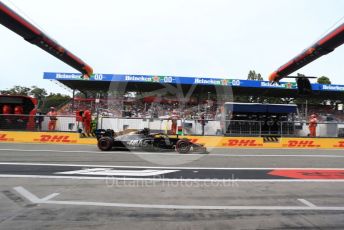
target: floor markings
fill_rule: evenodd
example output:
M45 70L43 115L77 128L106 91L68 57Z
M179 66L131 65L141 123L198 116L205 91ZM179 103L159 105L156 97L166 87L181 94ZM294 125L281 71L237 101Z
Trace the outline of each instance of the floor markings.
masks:
M77 174L84 175L90 175L109 176L137 176L139 177L156 176L165 174L180 171L178 170L119 170L108 168L89 168L87 169L77 170L60 172L54 173L56 174L60 174L73 175Z
M24 178L47 179L66 179L120 181L138 181L161 182L196 182L225 183L248 182L344 182L344 169L312 168L210 168L188 167L167 167L133 166L112 166L57 164L31 163L12 162L10 163L0 162L1 167L0 178Z
M312 183L343 183L344 179L284 179L226 179L191 179L169 178L149 178L121 177L105 176L107 177L83 176L58 176L36 175L27 175L5 174L0 174L0 178L22 178L45 179L69 179L76 180L74 179L81 180L94 180L117 181L136 181L159 182L194 182L211 183L210 185L214 183L214 187L217 183L221 183L230 184L235 184L239 182L260 183L277 183L275 182L284 183L305 183L303 182Z
M145 169L161 169L184 170L182 169L191 170L199 170L203 169L216 170L344 170L344 168L303 168L305 167L299 168L286 168L258 167L254 167L250 168L246 167L195 167L181 167L175 166L177 167L169 166L152 166L146 165L148 166L116 165L101 165L79 164L63 164L32 162L0 162L0 165L17 165L40 166L60 166L83 167L91 167L108 168L112 168Z
M59 194L54 193L43 198L39 198L35 195L24 188L20 186L12 188L19 194L32 203L37 204L44 204L65 205L88 206L114 207L127 208L138 208L161 209L172 209L195 210L293 210L298 211L296 210L323 211L344 211L344 207L323 206L317 206L303 199L297 199L302 203L306 206L249 206L248 205L242 206L217 206L211 205L207 206L201 205L187 205L153 204L142 204L120 203L99 202L85 201L72 201L50 200Z
M304 199L296 199L299 201L309 207L314 207L312 208L316 207L317 207L317 206L310 202Z

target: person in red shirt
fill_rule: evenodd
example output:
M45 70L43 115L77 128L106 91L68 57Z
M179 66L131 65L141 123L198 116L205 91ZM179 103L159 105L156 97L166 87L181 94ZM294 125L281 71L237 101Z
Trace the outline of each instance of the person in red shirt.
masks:
M83 123L85 134L88 136L90 136L91 130L91 123L92 119L91 112L89 109L86 109L83 114Z
M309 122L310 137L316 137L316 129L318 121L315 114L312 114L310 119Z
M49 116L50 120L48 124L48 130L50 131L54 131L56 129L57 117L57 112L56 112L54 107L51 107L50 110L47 115Z
M171 129L171 134L174 135L177 133L177 122L179 118L179 117L176 111L174 111L173 110L172 115L170 118L172 122Z

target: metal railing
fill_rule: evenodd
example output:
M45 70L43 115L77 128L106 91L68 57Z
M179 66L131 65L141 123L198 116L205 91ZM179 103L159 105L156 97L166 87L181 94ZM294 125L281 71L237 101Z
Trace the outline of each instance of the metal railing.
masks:
M281 126L280 128L282 137L309 137L311 132L310 130L309 123L306 121L297 121L293 122L281 122ZM340 138L344 137L344 123L336 122L318 122L315 129L315 137L340 137Z
M172 133L172 120L168 118L133 118L111 117L100 117L98 123L98 128L105 129L112 128L115 132L119 132L128 129L139 129L148 128L155 132ZM176 133L187 135L223 135L223 131L220 122L217 120L211 120L189 119L178 119Z
M259 121L236 120L235 120L225 120L224 134L228 136L261 136L261 135L263 131L262 130L263 122Z
M309 127L307 121L275 121L277 120L265 121L235 120L216 120L194 119L183 119L177 119L177 126L176 133L186 135L243 136L256 136L299 137L307 137L310 133ZM41 131L83 132L84 132L83 123L76 120L76 116L57 116L57 120L53 120L48 116L44 115L40 116L30 115L8 115L0 114L0 130ZM172 120L168 118L134 118L112 117L100 116L97 121L97 128L102 129L112 129L117 132L129 129L139 129L148 128L155 132L172 133ZM316 129L316 137L344 137L344 123L332 122L318 122Z

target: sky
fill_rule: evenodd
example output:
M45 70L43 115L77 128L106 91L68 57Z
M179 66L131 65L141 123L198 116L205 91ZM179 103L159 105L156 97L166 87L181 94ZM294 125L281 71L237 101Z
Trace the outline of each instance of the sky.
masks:
M336 23L344 23L344 1L340 0L188 0L27 0L1 0L6 4L38 26L52 38L93 67L95 73L120 74L134 74L222 78L235 79L246 79L249 71L254 70L262 75L266 81L269 74L311 45L332 28ZM71 94L67 90L49 80L43 80L43 72L78 72L39 48L28 43L15 33L0 25L0 89L10 88L15 85L28 86L34 85L44 88L49 92ZM344 45L330 54L322 57L297 72L312 76L328 76L334 84L344 84Z

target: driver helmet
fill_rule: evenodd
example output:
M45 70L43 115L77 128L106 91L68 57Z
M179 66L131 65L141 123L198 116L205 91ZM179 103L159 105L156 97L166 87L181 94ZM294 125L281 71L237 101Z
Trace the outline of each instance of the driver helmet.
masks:
M141 130L140 133L146 135L148 135L150 133L150 129L149 128L145 128Z

